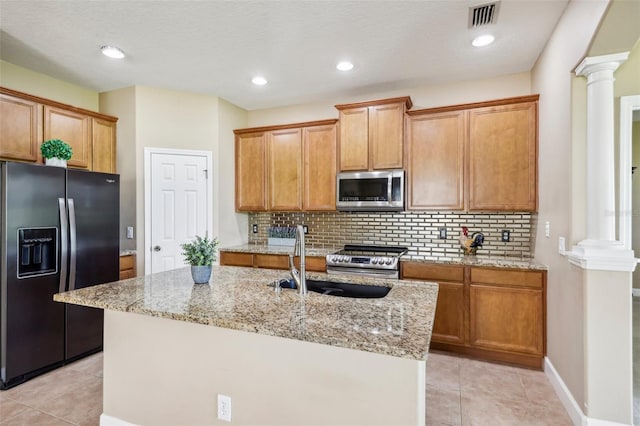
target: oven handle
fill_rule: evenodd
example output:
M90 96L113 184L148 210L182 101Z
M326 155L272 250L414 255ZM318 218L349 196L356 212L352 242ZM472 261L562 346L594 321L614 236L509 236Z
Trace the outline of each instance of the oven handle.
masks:
M326 270L327 274L334 275L348 275L366 277L376 278L395 279L399 279L399 270L379 270L379 272L372 270L365 270L357 268L345 267L333 267L327 264Z

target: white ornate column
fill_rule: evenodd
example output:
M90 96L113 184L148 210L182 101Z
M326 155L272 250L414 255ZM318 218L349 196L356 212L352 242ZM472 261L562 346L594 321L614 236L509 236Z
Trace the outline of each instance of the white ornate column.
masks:
M629 52L585 58L576 70L576 75L587 77L587 168L586 191L587 209L586 214L587 238L579 243L568 254L570 262L585 269L621 271L634 271L636 262L632 251L624 248L624 244L616 240L615 177L614 144L614 71L628 58Z
M578 243L568 255L570 262L584 269L582 274L583 284L584 380L584 399L582 408L587 417L587 424L614 424L625 425L633 423L631 300L632 273L636 265L633 251L616 239L615 178L616 169L614 155L614 72L628 58L629 52L617 54L586 58L576 69L576 75L587 77L587 93L586 200L586 239Z

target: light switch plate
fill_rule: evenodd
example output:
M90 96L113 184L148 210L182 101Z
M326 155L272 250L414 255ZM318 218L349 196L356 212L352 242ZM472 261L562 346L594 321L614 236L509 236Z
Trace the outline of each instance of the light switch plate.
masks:
M558 250L560 254L564 255L566 251L566 248L565 237L559 237L558 242Z
M127 226L126 231L126 238L129 239L133 239L134 237L134 227L132 226Z

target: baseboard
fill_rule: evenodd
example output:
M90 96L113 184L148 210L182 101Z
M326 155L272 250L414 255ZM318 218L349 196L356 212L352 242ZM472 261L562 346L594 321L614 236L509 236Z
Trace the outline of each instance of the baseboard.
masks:
M107 415L103 413L100 416L100 426L137 426L137 425L125 421L118 418Z
M571 393L547 356L545 357L544 364L544 371L561 402L569 415L573 424L577 426L585 426L587 418L583 413L581 409Z
M629 426L622 423L614 422L587 417L582 411L575 399L547 356L545 358L544 367L544 371L561 402L567 411L574 425L579 426Z
M632 295L635 297L640 297L640 288L633 288L632 291Z

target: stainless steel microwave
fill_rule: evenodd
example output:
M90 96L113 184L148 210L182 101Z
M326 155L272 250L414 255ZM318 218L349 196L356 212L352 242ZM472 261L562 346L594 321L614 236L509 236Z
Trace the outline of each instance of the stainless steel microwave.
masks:
M337 199L336 206L338 211L404 211L404 170L390 170L359 172L340 172L337 177Z

